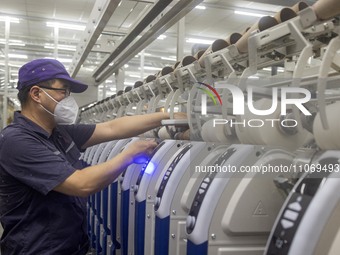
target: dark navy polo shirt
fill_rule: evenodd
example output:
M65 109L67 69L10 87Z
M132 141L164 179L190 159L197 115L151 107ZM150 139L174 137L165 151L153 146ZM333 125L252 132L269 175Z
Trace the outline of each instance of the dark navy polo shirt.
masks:
M56 127L51 135L33 122L16 112L14 118L14 122L3 130L0 135L0 220L4 230L1 240L1 255L7 255L11 254L40 255L50 254L57 255L86 254L88 246L86 211L86 199L67 195L52 190L63 182L77 169L81 169L85 167L80 159L80 149L93 134L95 125L72 125Z

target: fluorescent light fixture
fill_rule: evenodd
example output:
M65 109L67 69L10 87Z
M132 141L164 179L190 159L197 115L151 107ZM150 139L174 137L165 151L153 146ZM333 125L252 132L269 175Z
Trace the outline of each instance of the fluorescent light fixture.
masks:
M158 71L163 69L158 67L144 66L143 69L145 70ZM138 69L141 70L140 66Z
M162 40L164 40L166 37L166 35L163 35L163 34L159 36L158 35L157 39Z
M162 60L177 61L176 60L175 58L165 57L161 57Z
M21 67L21 65L9 64L10 67L14 67L19 68Z
M12 46L25 46L25 42L24 44L23 41L19 40L9 40L9 45ZM5 39L0 39L0 44L5 44L5 42L6 44Z
M9 40L9 43L23 43L23 41L21 40L11 40L13 39ZM5 39L0 39L0 44L5 44Z
M277 72L279 72L283 73L284 72L284 68L280 67L277 67ZM271 72L272 68L271 70L271 67L267 67L262 69L263 71L267 71Z
M192 43L205 44L209 44L209 45L213 43L215 41L211 40L202 39L194 38L189 38L185 41L188 43Z
M58 44L57 47L58 50L74 51L76 51L76 47L71 45L62 45ZM53 44L46 44L45 43L44 48L49 49L53 49L55 48Z
M135 78L141 78L141 75L137 75L131 74L127 76L130 76L128 77Z
M27 55L15 54L8 54L8 57L11 58L24 59L28 59L28 56Z
M61 58L57 58L58 61L65 63L72 63L72 59Z
M0 16L0 21L4 21L4 22L8 20L9 21L12 23L18 23L21 21L17 18L14 18L6 16Z
M16 42L12 43L10 41L9 46L22 46L23 47L27 45L24 43L14 43Z
M65 23L53 22L46 22L46 26L49 27L56 27L66 29L75 30L84 31L86 27L85 25L77 25Z
M234 11L235 14L243 15L248 16L259 17L268 16L265 14L255 13L243 11Z
M124 85L134 85L134 83L132 82L124 82Z
M195 7L196 9L205 10L207 8L205 6L199 5Z
M113 83L113 81L111 80L106 80L105 83Z
M144 56L151 56L153 55L149 53L145 53L144 51ZM136 55L137 56L139 56L143 54L141 52Z

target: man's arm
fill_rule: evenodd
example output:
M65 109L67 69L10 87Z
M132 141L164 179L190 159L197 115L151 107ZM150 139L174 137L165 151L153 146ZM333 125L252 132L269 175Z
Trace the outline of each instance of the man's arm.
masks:
M109 121L97 124L93 134L88 141L84 144L83 149L99 143L120 139L137 136L147 131L160 126L162 120L169 119L170 117L168 113L157 112L159 113L153 113L142 115L126 116ZM175 118L186 118L186 115L183 113L175 113Z
M119 154L113 158L101 164L96 165L85 168L82 170L77 170L71 175L62 183L54 188L53 190L67 195L75 196L86 197L99 191L106 187L116 179L128 165L134 163L134 159L138 158L141 156L150 155L155 147L157 146L156 142L152 141L138 141L133 143L127 148Z

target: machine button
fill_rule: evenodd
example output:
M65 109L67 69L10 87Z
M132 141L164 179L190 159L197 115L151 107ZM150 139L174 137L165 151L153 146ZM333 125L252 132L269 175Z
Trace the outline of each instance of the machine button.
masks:
M284 218L294 221L298 218L299 214L299 213L296 212L291 210L286 210L284 214Z
M160 197L156 197L155 200L154 205L157 209L159 207L161 202L161 198Z
M275 243L275 246L280 249L283 247L284 243L285 243L283 239L279 238L278 238Z
M290 221L283 219L282 218L281 223L282 227L285 229L287 229L293 227L294 223Z
M209 179L208 177L204 179L204 182L209 183L210 181L210 177Z
M187 228L191 229L194 228L196 219L195 218L194 216L189 216L191 215L187 216L186 224Z
M202 194L206 191L204 189L200 188L198 192L200 193L198 194Z
M297 202L295 202L290 204L289 203L288 208L296 211L300 211L302 209L301 205Z
M203 182L200 187L204 189L206 189L208 185L208 184Z

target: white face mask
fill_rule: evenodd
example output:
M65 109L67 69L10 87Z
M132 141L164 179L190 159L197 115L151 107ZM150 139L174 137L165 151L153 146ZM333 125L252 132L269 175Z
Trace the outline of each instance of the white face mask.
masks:
M55 120L57 124L62 125L67 125L74 124L77 118L79 108L75 100L72 96L69 96L65 98L58 102L51 96L45 91L41 89L50 99L57 103L56 107L55 108L54 113L52 113L45 108L45 107L40 104L43 109L52 115L53 115Z

